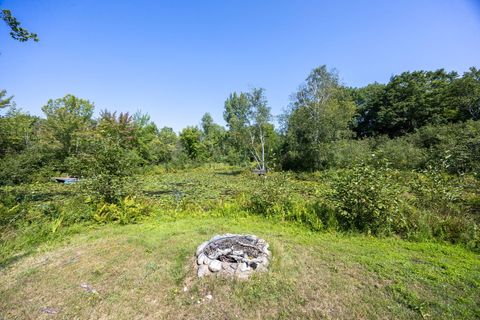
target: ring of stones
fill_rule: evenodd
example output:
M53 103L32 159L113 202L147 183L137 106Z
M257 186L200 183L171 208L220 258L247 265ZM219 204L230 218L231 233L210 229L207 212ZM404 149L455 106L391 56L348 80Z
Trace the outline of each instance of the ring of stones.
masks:
M203 242L196 250L196 257L197 273L198 277L215 274L220 274L237 277L241 279L247 279L253 272L260 271L267 271L271 254L268 243L264 240L252 235L231 234L215 235L211 240Z

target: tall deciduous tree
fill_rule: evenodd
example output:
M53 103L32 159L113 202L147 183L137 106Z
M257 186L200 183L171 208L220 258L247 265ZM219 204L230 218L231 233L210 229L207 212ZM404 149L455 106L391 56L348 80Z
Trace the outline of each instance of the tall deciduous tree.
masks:
M346 89L340 84L337 72L329 69L324 65L313 70L298 91L292 97L292 103L286 118L287 162L288 166L312 170L317 170L321 168L322 144L350 137L352 133L349 127L354 117L356 108Z
M78 141L79 134L91 125L91 120L94 108L94 106L90 101L78 98L72 95L66 95L65 97L54 100L49 100L48 102L42 109L46 116L46 127L47 131L60 145L60 150L62 154L62 157L66 157L74 151Z
M223 156L226 152L225 143L226 133L225 128L220 125L215 123L212 117L209 113L205 113L201 120L201 124L202 136L201 140L205 147L206 151L206 155L209 161L221 161Z
M224 104L224 111L223 116L228 128L228 140L233 149L238 156L238 160L244 161L249 158L248 151L245 140L246 134L245 129L248 122L248 115L249 103L247 94L242 92L238 94L234 91L227 99Z
M148 114L144 114L139 111L133 115L133 121L135 129L135 135L137 136L138 146L138 151L142 158L143 158L149 162L156 162L156 157L152 151L152 147L154 142L157 138L158 133L158 129L154 122L153 122Z
M172 160L176 150L177 146L178 139L177 135L172 128L168 127L162 127L159 131L157 136L149 145L150 152L153 158L153 163L164 163L168 162Z
M454 81L450 89L448 101L454 105L458 106L461 120L471 119L476 120L480 120L480 69L473 67L469 71L464 73L462 77Z
M136 133L136 129L133 117L128 112L124 113L122 112L117 115L117 112L111 112L107 110L102 110L100 114L100 118L98 121L97 129L99 130L100 134L114 141L120 145L125 148L133 148L138 146L138 137Z
M201 141L201 137L202 133L198 127L194 126L188 126L182 130L179 136L180 142L186 153L188 157L192 160L197 160L201 159L204 154L204 147Z
M249 125L247 129L249 136L250 146L251 152L257 163L260 170L266 170L266 151L267 135L269 130L271 117L271 110L267 104L267 100L264 93L264 89L260 88L255 88L247 94L249 103L248 122Z
M378 130L378 114L384 103L385 91L385 85L375 82L364 87L358 88L350 88L350 92L357 107L357 113L358 111L356 122L354 128L359 137L364 137L376 135L376 130Z
M446 98L448 87L459 74L452 72L448 73L442 69L434 71L423 71L405 72L397 76L392 77L390 81L385 88L385 93L384 102L378 113L378 119L377 132L383 134L388 134L393 137L411 132L420 127L427 124L440 124L449 122L457 117L457 109L452 105L446 102Z
M247 93L232 93L225 103L224 118L229 128L229 134L238 151L243 154L245 158L250 157L255 160L259 169L266 170L266 146L269 129L271 117L270 108L268 107L264 89L260 88L255 88Z
M31 145L32 141L36 141L36 128L39 122L39 118L35 117L16 109L17 108L11 107L4 117L0 117L0 158L6 154L20 153Z

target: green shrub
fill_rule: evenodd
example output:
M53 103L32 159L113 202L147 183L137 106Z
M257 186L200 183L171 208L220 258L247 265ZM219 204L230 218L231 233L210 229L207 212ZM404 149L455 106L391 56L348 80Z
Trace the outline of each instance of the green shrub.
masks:
M380 170L367 166L360 166L347 170L342 171L333 179L332 186L334 191L332 197L333 202L337 212L337 219L341 227L346 230L355 230L375 234L386 234L393 233L398 226L403 226L407 223L406 218L401 211L401 206L399 197L401 190L395 181L396 172L389 169Z
M287 176L281 177L268 177L268 179L261 182L256 190L249 196L245 207L249 212L271 218L277 218L286 221L293 221L302 223L315 230L322 230L323 224L316 211L305 197L295 192L295 190L292 186L292 180Z
M85 151L77 155L69 157L66 162L70 172L76 175L85 177L83 184L88 195L100 201L110 203L117 203L127 196L135 194L135 187L133 181L133 174L138 167L141 161L138 155L134 151L124 148L114 141L102 138L85 141Z
M430 166L452 173L459 173L472 172L478 174L480 173L480 121L471 120L461 123L439 126L426 126L419 129L412 137L416 144L428 151L428 161Z
M14 185L22 183L30 183L36 181L46 181L53 175L55 160L51 158L51 154L46 154L41 150L29 149L21 153L8 155L0 159L0 185Z
M126 197L117 204L109 203L103 203L99 204L98 208L94 214L93 217L94 220L101 223L111 222L115 222L121 224L126 224L133 223L137 222L139 218L148 214L149 212L148 207L141 203L134 197Z
M462 187L462 178L461 178L432 170L419 174L411 174L405 182L409 188L409 194L415 196L411 199L415 204L415 206L429 210L438 214L451 215L460 214L463 209L461 205L463 188Z
M347 168L367 162L371 157L372 152L369 140L368 139L358 140L345 140L347 139L328 143L322 144L321 149L322 147L321 157L324 168Z
M271 175L264 179L253 182L252 193L247 196L244 207L249 212L271 218L301 223L314 230L323 230L327 229L359 232L381 236L388 235L396 235L413 240L429 240L434 239L464 244L472 248L479 248L478 222L470 212L476 208L475 192L479 189L476 180L432 171L424 173L400 171L386 167L376 167L364 165L342 170L332 170L313 174ZM465 198L466 185L471 189L469 198ZM302 181L300 186L297 181Z
M16 222L16 220L20 219L22 214L22 209L23 209L20 204L15 205L11 207L8 207L0 203L0 226L6 226Z
M426 150L418 147L406 136L393 139L388 139L377 138L377 144L374 153L374 157L372 163L382 166L387 165L392 168L409 170L423 168L427 160Z
M447 241L451 243L460 244L465 244L473 249L477 249L480 248L480 236L478 226L472 220L465 216L447 216L445 217L437 217L437 223L432 224L433 234L435 238Z

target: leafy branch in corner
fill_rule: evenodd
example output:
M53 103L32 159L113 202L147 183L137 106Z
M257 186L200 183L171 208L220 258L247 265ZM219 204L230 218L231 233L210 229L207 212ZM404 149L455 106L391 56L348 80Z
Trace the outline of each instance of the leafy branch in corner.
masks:
M30 32L20 26L21 24L12 14L10 10L2 9L0 13L0 18L5 21L5 23L11 28L10 35L12 38L21 42L25 42L31 39L36 42L40 41L39 40L38 35L35 33Z

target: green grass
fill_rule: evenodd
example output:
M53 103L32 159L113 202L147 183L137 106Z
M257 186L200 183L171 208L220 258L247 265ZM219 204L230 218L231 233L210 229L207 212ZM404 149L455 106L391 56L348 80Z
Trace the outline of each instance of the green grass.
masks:
M95 318L130 319L135 317L148 318L260 318L389 318L474 319L480 317L480 268L479 255L457 246L428 243L414 243L392 238L382 239L356 235L342 235L335 233L314 233L304 227L250 216L236 217L187 217L172 221L153 218L141 224L124 226L108 225L78 234L63 241L41 246L36 254L20 260L3 270L0 280L0 309L4 318L42 317L42 307L51 307L58 311L56 318ZM195 278L193 254L197 245L215 234L225 232L243 232L254 233L266 239L271 245L274 258L269 272L255 277L247 282L221 278L199 279ZM90 293L79 287L83 282L91 286L99 293ZM212 300L205 299L208 294L213 296Z
M81 185L63 185L44 183L0 188L1 201L0 252L0 318L14 319L35 318L99 318L116 319L149 318L182 319L186 318L265 319L325 318L352 319L364 318L431 319L480 319L480 257L477 250L468 250L466 245L452 245L432 237L411 237L419 242L407 241L394 237L379 238L350 232L344 233L325 228L315 232L301 214L305 204L327 198L331 190L330 180L337 172L308 174L272 173L265 178L252 175L249 171L227 166L214 165L184 170L166 170L158 168L138 176L141 201L151 209L151 214L133 225L99 224L92 219L91 203L85 201ZM196 279L193 254L197 245L216 234L228 232L254 233L270 242L274 258L269 272L244 281L221 278ZM478 181L471 177L447 177L432 201L422 197L437 186L417 183L418 193L407 192L403 196L413 206L418 201L424 201L417 211L431 210L431 214L455 216L467 198L471 202L478 198ZM268 207L266 212L253 212L249 202L258 195ZM404 172L403 187L409 187L415 174ZM57 311L54 315L45 314L47 306ZM89 284L97 293L82 288L81 284ZM419 176L431 183L427 176Z

